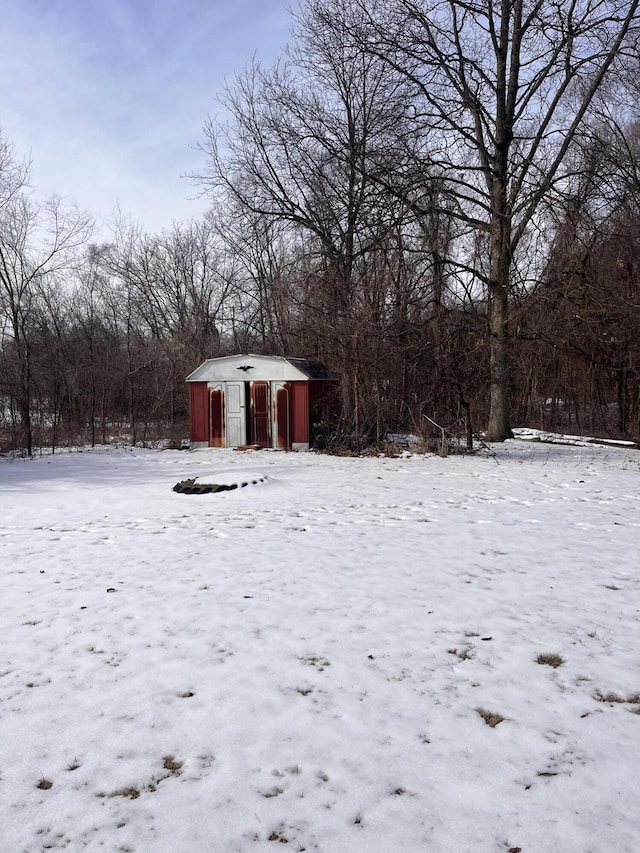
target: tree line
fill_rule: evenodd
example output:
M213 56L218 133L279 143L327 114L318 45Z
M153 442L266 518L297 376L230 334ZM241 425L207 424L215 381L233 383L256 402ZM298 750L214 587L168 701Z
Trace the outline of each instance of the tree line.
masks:
M341 381L341 417L332 425L335 441L363 443L400 430L426 434L437 424L469 437L482 430L489 441L509 438L512 424L622 436L640 436L640 123L638 115L638 0L574 0L570 5L532 0L305 0L293 20L291 42L276 65L265 68L255 61L229 83L222 97L222 119L207 119L201 143L203 168L194 178L212 201L208 216L152 235L121 217L107 243L93 243L90 217L54 199L36 206L28 190L28 168L5 139L0 145L0 450L124 438L134 443L186 436L186 375L206 358L240 351L321 359Z

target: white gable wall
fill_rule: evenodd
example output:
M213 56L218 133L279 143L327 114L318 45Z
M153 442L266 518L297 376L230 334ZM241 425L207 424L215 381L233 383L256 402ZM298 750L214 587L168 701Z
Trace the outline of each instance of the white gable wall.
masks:
M187 377L187 382L271 381L277 380L286 381L307 380L308 376L295 367L286 358L255 355L235 355L231 356L209 359L202 364ZM244 371L241 367L250 367Z

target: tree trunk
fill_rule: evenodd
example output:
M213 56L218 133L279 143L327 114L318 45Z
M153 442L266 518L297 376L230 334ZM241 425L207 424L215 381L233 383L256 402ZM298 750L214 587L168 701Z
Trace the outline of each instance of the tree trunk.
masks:
M507 328L510 261L510 219L509 214L501 216L503 206L499 197L497 206L498 210L491 213L494 220L491 238L491 275L489 285L489 314L488 318L490 353L490 408L486 439L490 442L502 441L513 437L510 424L508 390L508 333ZM502 196L503 189L498 195Z
M486 440L490 442L501 441L513 437L510 425L508 395L507 342L507 307L508 299L506 289L502 288L492 288L489 311L490 361L490 409Z
M31 414L31 372L30 353L28 347L26 347L20 357L22 361L21 368L20 409L24 440L27 455L31 457L33 453L33 432Z

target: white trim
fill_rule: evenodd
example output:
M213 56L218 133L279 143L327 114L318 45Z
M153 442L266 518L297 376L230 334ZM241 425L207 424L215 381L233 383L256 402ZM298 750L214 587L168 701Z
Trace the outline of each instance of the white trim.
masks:
M186 382L251 381L308 381L309 377L283 357L272 357L246 354L209 359L204 362L187 377ZM250 368L243 371L243 367Z

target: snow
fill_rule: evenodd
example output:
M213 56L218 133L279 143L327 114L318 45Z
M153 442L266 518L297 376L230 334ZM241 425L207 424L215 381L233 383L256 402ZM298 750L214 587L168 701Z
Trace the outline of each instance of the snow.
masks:
M101 450L0 463L0 565L3 607L0 658L0 851L135 851L139 853L271 853L279 849L333 853L507 853L602 853L638 851L640 704L639 452L627 448L530 444L513 440L475 457L340 458L311 454ZM172 493L173 484L188 478L249 486L202 496ZM558 668L536 662L541 653L563 658ZM493 728L479 710L505 718Z
M637 447L636 442L630 440L599 438L576 434L568 434L556 433L530 428L518 428L513 430L513 433L516 438L529 441L540 441L548 443L567 444L579 446L585 446L593 443L614 446L632 448Z

